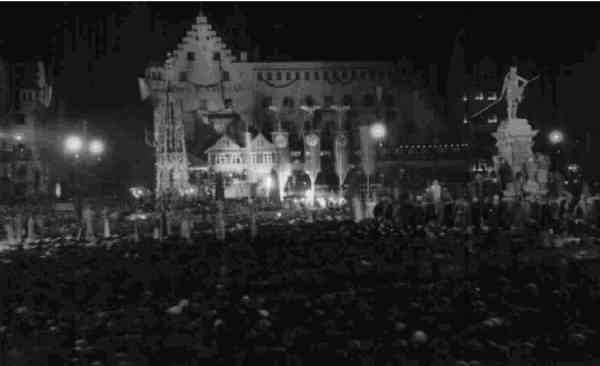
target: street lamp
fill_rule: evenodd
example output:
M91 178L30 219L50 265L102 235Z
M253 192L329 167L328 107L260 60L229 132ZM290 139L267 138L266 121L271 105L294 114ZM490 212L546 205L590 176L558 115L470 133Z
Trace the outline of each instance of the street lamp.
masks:
M387 133L387 130L385 124L381 122L376 122L371 125L371 126L369 131L372 138L379 142L384 139Z
M82 138L78 136L72 135L73 136L68 136L65 140L65 148L68 153L76 154L77 155L82 150L83 144L83 140Z
M558 130L552 130L548 135L548 139L551 144L556 145L562 143L564 140L564 134L562 131Z
M562 145L565 140L565 136L563 132L559 130L555 129L555 130L550 131L548 135L548 139L551 145L555 147L552 151L554 158L554 168L558 170L561 169L558 167L562 164L559 161L561 151L560 150L560 145Z
M90 154L96 156L101 155L104 151L104 144L101 140L95 139L90 141L89 146L89 150Z
M99 139L91 139L89 141L82 137L77 135L68 135L64 141L64 147L66 152L74 156L75 160L72 166L73 168L73 177L76 194L76 201L78 212L81 213L81 190L78 183L79 179L77 177L80 173L76 166L78 163L80 157L87 158L91 157L98 158L104 151L105 147L103 142ZM86 161L82 162L86 164Z
M382 122L378 121L372 124L369 128L369 134L371 138L375 141L375 159L377 155L379 145L385 137L387 133L386 125ZM370 174L367 173L367 197L370 197L371 193ZM375 161L371 162L375 165Z

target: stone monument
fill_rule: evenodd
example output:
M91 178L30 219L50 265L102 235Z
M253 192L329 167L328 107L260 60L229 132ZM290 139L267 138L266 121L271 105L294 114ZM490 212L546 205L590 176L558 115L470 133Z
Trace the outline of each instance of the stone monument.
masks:
M514 184L508 184L505 191L505 196L513 197L522 193L532 197L543 195L547 193L547 174L549 165L545 163L547 159L540 154L535 155L532 149L533 139L539 132L533 129L527 119L518 117L518 107L523 98L524 90L528 83L534 80L527 80L518 75L516 66L512 66L505 76L499 101L505 98L507 106L507 119L502 121L492 136L497 140L496 144L498 153L494 160L507 162L514 177L520 175L525 180L522 185Z

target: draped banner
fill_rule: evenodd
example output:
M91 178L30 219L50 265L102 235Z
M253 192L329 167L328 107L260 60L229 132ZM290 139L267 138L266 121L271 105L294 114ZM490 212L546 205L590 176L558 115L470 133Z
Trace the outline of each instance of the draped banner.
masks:
M316 179L321 169L320 144L320 138L316 133L312 132L310 134L306 135L304 140L305 144L305 170L309 176L311 181L311 186L309 202L314 203L315 193Z
M285 191L285 187L288 178L291 172L291 168L289 151L288 147L289 143L289 136L288 132L280 131L272 132L272 140L276 147L277 151L277 179L279 192L280 196L279 198L283 200Z
M360 136L361 161L363 170L368 177L374 174L375 168L375 143L374 139L370 135L370 130L369 126L360 126L359 130Z
M349 169L349 158L348 154L349 150L349 143L347 134L343 131L337 131L334 141L334 148L335 170L337 175L339 179L339 187L342 187L348 173Z
M317 174L321 171L320 146L320 139L318 135L314 132L305 136L305 169L310 176L311 176L311 180L315 179Z

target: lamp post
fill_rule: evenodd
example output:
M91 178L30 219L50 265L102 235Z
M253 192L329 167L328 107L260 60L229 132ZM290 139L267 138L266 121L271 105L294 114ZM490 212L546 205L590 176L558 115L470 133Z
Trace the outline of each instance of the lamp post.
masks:
M378 154L377 155L377 151L379 144L383 141L387 134L387 129L384 123L380 121L377 121L370 126L369 131L370 136L375 142L376 149L374 157L376 158ZM369 199L371 194L370 179L370 174L367 174L367 196ZM375 167L375 162L373 162L373 166Z
M565 140L565 135L561 130L555 129L548 133L548 140L552 147L552 151L554 156L554 161L555 169L559 168L560 164L559 160L561 151L561 147Z
M85 138L78 135L70 135L65 138L64 143L65 152L69 155L73 157L72 167L73 183L76 193L76 209L79 216L81 213L81 203L82 199L81 194L80 169L77 169L81 166L87 167L87 163L92 159L99 159L104 152L105 148L104 142L101 140L96 138L88 140Z

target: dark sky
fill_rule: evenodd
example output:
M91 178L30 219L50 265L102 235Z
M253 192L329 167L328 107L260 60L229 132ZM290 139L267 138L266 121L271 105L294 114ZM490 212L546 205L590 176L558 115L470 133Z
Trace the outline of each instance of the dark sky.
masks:
M583 3L435 3L312 2L308 3L288 2L250 3L238 3L241 9L248 17L250 34L268 54L275 48L297 59L396 59L403 55L421 62L447 63L455 34L463 26L467 35L467 58L473 58L488 55L503 61L515 56L522 58L533 57L538 63L551 64L576 61L582 57L586 48L591 48L600 35L600 28L595 24L600 14L600 7ZM65 19L77 13L90 19L131 4L127 3L1 3L0 8L0 37L5 43L0 49L0 54L36 54L46 47L49 34ZM191 22L198 12L200 3L154 3L147 3L160 17L176 24ZM222 22L225 16L232 13L234 3L218 2L203 2L203 6L207 14L216 22Z

